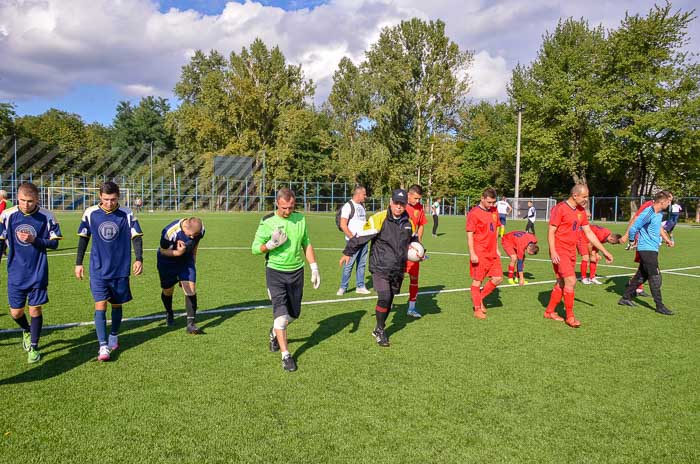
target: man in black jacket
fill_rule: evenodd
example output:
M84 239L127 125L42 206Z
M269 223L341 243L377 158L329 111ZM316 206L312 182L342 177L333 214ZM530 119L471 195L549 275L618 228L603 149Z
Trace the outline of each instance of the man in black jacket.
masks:
M404 276L408 247L411 242L417 240L414 234L415 230L406 211L407 195L406 190L398 189L392 193L389 209L375 214L369 218L362 233L349 240L343 252L343 256L340 260L340 265L345 265L358 249L368 242L372 243L370 251L369 268L373 278L373 286L379 297L375 308L376 318L376 328L371 333L381 347L389 347L389 341L384 330L387 319L392 306L394 296L399 293Z

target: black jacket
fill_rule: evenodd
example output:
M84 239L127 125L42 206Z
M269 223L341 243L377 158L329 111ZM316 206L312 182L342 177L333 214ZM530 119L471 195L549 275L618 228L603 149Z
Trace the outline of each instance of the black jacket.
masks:
M399 218L394 218L390 211L386 210L375 214L369 218L361 235L356 236L348 241L343 251L343 255L352 256L365 244L371 241L369 268L371 273L381 275L389 278L402 277L405 271L409 243L418 240L414 235L414 228L408 214L404 212Z

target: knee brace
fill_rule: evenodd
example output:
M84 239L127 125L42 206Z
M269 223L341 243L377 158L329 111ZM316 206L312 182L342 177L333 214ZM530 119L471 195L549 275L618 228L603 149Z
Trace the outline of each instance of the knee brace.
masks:
M287 326L292 322L296 320L288 315L282 315L284 316L279 316L274 319L273 325L274 329L281 330L286 330Z

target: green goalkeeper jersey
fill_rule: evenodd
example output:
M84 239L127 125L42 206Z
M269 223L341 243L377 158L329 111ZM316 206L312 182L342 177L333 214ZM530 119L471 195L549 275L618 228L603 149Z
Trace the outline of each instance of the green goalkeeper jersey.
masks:
M252 247L252 253L258 255L263 253L259 249L270 239L274 230L279 229L283 230L288 237L287 241L280 246L268 252L266 257L267 267L275 270L287 272L298 270L304 266L305 254L305 249L310 243L306 227L305 217L297 212L293 212L287 219L272 213L262 218L256 232Z

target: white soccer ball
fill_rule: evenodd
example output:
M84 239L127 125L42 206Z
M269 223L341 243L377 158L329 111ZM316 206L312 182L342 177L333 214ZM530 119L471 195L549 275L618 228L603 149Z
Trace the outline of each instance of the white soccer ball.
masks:
M424 258L425 254L425 250L423 246L420 242L413 242L409 244L407 256L407 260L414 262L419 262Z

